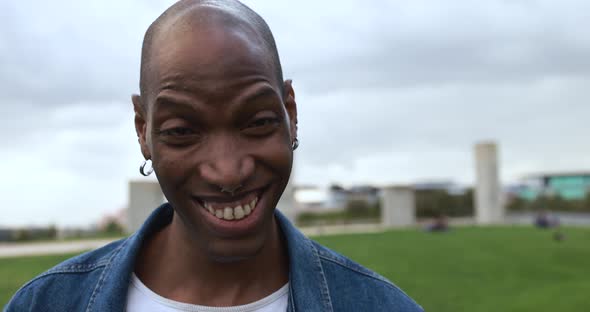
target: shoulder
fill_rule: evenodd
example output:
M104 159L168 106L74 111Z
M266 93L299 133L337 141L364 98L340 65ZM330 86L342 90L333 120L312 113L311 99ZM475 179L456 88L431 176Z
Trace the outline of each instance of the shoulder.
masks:
M333 306L335 311L346 310L354 306L366 309L367 307L372 306L372 310L381 311L401 311L415 312L424 311L417 303L398 287L393 283L384 277L368 269L344 256L321 245L316 242L312 241L313 246L317 250L328 285Z
M123 239L111 243L98 249L81 254L65 261L44 272L31 280L19 289L5 308L5 311L22 311L24 306L31 311L42 310L49 304L60 302L68 302L73 305L84 304L87 298L100 277L102 271L125 244L127 239Z

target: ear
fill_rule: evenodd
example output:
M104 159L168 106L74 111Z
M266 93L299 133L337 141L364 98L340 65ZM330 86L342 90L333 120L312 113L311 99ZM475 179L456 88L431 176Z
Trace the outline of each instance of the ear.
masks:
M290 123L290 133L292 143L297 137L297 126L298 122L297 117L297 109L294 90L292 84L292 80L289 79L284 82L284 102Z
M145 159L151 159L151 155L148 148L147 143L147 113L143 104L140 96L135 93L132 97L132 101L134 108L135 115L134 116L134 120L136 132L142 153Z

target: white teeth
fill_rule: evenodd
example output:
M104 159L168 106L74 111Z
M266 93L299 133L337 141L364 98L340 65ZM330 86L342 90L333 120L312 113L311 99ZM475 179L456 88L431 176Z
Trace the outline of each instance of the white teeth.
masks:
M234 220L233 209L229 207L225 207L224 210L223 218L227 220Z
M256 196L250 203L243 205L239 205L233 208L228 206L222 209L214 209L212 205L208 203L204 203L204 208L206 208L210 213L218 218L228 220L239 220L244 218L252 213L259 199Z
M233 214L236 220L237 218L238 220L244 218L245 214L245 213L241 205L236 207L235 207L233 211Z

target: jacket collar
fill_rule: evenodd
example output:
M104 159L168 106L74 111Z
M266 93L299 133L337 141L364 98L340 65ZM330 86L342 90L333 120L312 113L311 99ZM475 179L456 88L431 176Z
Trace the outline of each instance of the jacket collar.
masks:
M286 240L289 257L290 272L289 303L288 311L333 311L326 279L317 250L310 240L294 227L280 211L275 210L275 216ZM154 211L138 231L123 241L119 247L110 254L106 266L102 272L93 291L86 311L125 311L128 287L136 258L145 239L171 222L173 214L173 210L170 204L165 203Z
M127 293L136 258L139 253L142 243L154 232L164 227L171 222L173 214L173 208L166 202L151 213L151 214L138 231L123 241L119 247L109 255L110 257L93 291L88 305L87 312L96 311L125 311L126 307Z
M287 248L289 256L290 273L289 280L290 286L288 311L333 311L327 281L320 259L318 252L312 242L293 226L291 222L279 211L275 209L275 215L286 240Z

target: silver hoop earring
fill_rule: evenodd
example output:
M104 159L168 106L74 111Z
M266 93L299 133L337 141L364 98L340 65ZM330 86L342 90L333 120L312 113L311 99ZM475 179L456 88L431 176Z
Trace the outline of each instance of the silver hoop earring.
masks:
M152 162L151 159L145 159L143 163L139 168L139 172L144 176L149 176L154 170L152 166ZM149 170L147 170L147 173L145 168L148 163L149 160Z
M297 149L299 145L299 140L296 138L295 138L292 144L292 149L293 151Z

